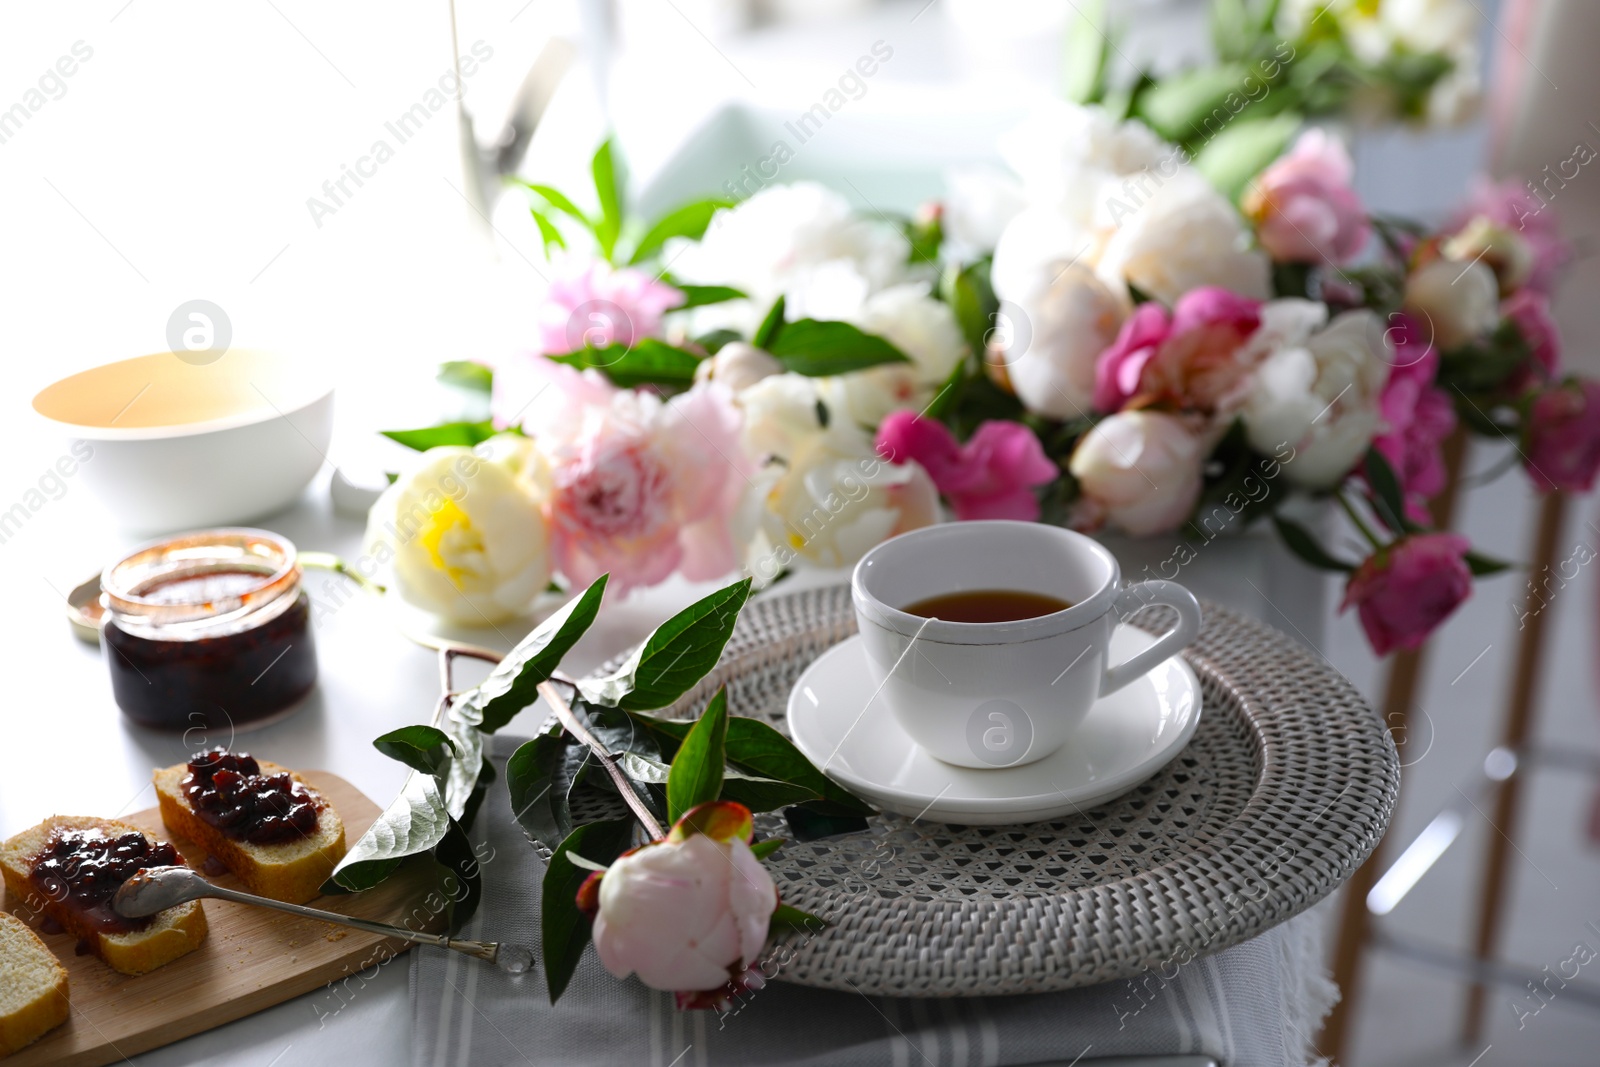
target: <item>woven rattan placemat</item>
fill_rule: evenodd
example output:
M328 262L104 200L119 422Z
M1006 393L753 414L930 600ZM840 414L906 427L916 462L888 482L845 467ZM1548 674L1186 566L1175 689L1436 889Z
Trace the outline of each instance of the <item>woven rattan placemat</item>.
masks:
M959 827L885 814L872 818L869 832L787 844L767 861L784 901L829 920L822 932L794 935L774 950L765 971L783 981L887 996L998 995L1063 989L1166 970L1236 944L1296 915L1336 889L1368 855L1388 825L1399 783L1399 760L1386 728L1361 695L1323 659L1271 628L1207 603L1202 634L1185 655L1201 681L1204 709L1198 730L1186 750L1154 777L1121 797L1067 818L1019 826ZM848 587L842 585L770 596L747 605L718 667L666 714L694 715L718 686L727 685L732 713L763 718L785 731L787 695L805 666L856 629ZM788 836L781 816L760 816L762 835ZM1148 626L1159 630L1162 617L1152 610Z

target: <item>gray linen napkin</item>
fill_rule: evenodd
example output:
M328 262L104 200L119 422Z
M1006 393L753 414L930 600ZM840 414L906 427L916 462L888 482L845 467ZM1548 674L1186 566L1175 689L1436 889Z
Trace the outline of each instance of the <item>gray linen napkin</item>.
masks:
M671 995L610 977L589 949L559 1004L551 1006L541 970L518 977L458 954L421 946L410 953L414 1066L647 1064L651 1067L707 1067L730 1064L956 1067L1074 1062L1085 1067L1103 1056L1205 1053L1229 1067L1280 1067L1315 1062L1309 1043L1337 995L1322 966L1322 920L1315 910L1221 953L1142 978L1057 993L954 999L893 999L770 983L733 1013L676 1012ZM484 897L465 936L539 946L539 887L546 867L515 823L504 788L488 796L471 835L484 862ZM523 740L497 736L491 756L503 781L505 759Z

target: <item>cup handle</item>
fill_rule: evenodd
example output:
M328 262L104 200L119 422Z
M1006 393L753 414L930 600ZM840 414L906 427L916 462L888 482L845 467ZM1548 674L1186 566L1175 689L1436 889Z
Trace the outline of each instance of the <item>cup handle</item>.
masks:
M1198 602L1190 591L1175 582L1157 579L1131 585L1120 593L1112 609L1119 618L1126 618L1149 604L1172 607L1178 614L1178 621L1151 646L1122 663L1106 668L1099 693L1102 697L1117 691L1191 643L1200 632L1201 614Z

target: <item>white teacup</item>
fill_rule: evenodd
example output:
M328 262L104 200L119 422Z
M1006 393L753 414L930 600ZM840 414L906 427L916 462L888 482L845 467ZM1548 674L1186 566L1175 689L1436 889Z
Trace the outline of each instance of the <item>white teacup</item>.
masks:
M948 763L974 768L1018 766L1045 758L1069 741L1096 700L1125 686L1192 642L1200 630L1201 612L1193 594L1175 582L1155 580L1122 587L1117 559L1094 539L1048 524L1006 521L965 521L920 528L877 545L858 562L852 577L853 601L874 685L907 734L932 755ZM930 597L982 589L1038 593L1068 601L1070 608L1013 622L971 623L926 618L900 609ZM1175 609L1178 622L1148 648L1120 664L1107 665L1108 649L1116 623L1140 608L1155 604Z

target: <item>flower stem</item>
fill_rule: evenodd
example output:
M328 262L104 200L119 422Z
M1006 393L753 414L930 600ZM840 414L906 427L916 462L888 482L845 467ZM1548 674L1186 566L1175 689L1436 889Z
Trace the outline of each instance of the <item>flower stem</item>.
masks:
M1385 547L1385 543L1379 540L1346 497L1342 490L1336 490L1334 495L1345 512L1358 529L1375 550L1380 550Z
M666 836L663 829L635 791L631 783L617 765L618 756L613 754L579 721L568 703L550 682L541 682L537 689L554 710L563 727L595 754L616 785L619 793L628 804L652 840L659 840Z
M381 595L386 592L386 587L366 577L339 557L328 552L299 552L298 559L302 566L324 570L341 575L366 591Z

